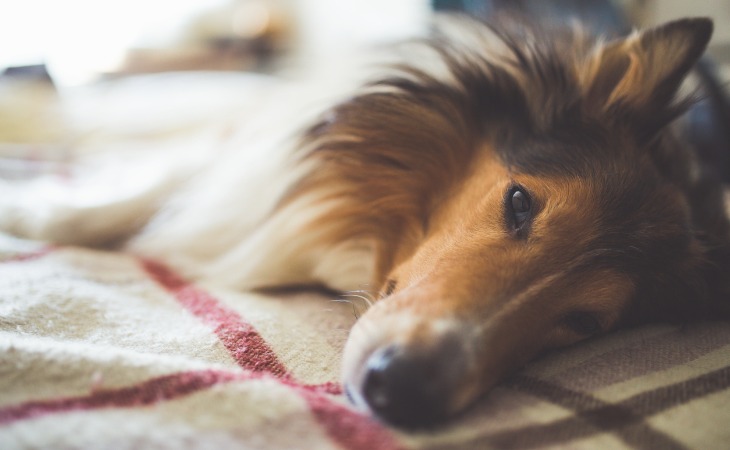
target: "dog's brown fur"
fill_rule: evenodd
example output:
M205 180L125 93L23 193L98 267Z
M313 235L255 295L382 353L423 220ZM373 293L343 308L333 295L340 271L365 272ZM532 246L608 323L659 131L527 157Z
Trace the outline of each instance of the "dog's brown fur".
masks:
M544 349L567 345L627 323L706 317L726 307L729 231L719 184L703 176L694 155L669 127L689 103L675 99L676 91L705 48L713 29L710 20L685 20L604 44L578 31L558 33L514 23L476 31L485 37L482 45L454 45L438 37L427 44L449 70L449 82L411 65L399 66L396 74L373 83L361 94L341 104L307 133L304 159L318 168L289 192L283 206L305 196L337 204L310 226L327 228L324 240L368 239L375 243L377 265L373 282L381 288L382 299L362 318L347 345L345 377L356 397L389 422L423 424L460 410L505 375ZM511 220L506 196L515 186L529 193L532 202L529 221L517 230ZM443 399L429 401L425 392L398 395L419 377L442 378ZM403 369L407 376L388 369L393 359L412 360L431 371ZM438 331L431 323L440 320L455 324ZM391 382L388 377L406 377L410 382ZM390 347L386 362L377 351ZM440 369L420 361L437 359ZM496 55L491 52L495 41L502 47Z

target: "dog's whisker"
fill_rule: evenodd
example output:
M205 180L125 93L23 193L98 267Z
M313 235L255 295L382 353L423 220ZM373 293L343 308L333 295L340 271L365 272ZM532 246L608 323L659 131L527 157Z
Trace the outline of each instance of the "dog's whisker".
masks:
M347 303L351 305L353 314L359 321L360 315L357 309L357 305L353 301L346 299L332 299L329 301L339 303Z
M372 301L375 301L375 295L369 290L362 289L358 290L354 290L345 292L348 294L358 294L363 295L367 297Z
M352 297L360 299L364 301L368 306L368 307L372 307L374 303L373 300L370 299L362 295L358 294L348 293L350 294L342 294L343 296L348 297Z

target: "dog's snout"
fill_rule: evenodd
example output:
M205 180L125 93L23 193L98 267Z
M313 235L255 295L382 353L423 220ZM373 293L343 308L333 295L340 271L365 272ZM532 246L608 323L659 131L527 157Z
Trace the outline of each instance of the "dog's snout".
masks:
M414 350L401 346L391 345L376 350L367 361L361 391L364 399L375 414L383 420L394 425L410 428L425 426L443 419L447 414L451 400L455 390L461 365L452 360L454 355L447 355L444 346L436 352L426 352Z

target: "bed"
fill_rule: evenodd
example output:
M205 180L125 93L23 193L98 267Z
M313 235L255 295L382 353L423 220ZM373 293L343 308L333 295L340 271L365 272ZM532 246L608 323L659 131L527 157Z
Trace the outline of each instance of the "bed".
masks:
M0 234L0 448L137 448L368 449L653 448L720 448L730 443L730 323L721 321L683 325L658 324L619 332L543 356L503 382L468 411L443 427L408 433L392 429L351 408L338 385L341 349L356 315L352 305L318 292L241 293L186 279L161 262L119 250L78 248ZM266 94L270 80L227 74L189 74L110 82L94 88L15 102L13 108L0 108L6 144L2 147L4 188L20 179L57 176L74 178L74 160L100 146L151 145L195 134L222 118L244 118ZM57 130L58 116L35 115L32 127L17 114L36 107L40 101L62 111L76 138ZM180 85L196 87L178 96ZM230 88L240 93L232 102ZM10 191L0 191L7 203Z

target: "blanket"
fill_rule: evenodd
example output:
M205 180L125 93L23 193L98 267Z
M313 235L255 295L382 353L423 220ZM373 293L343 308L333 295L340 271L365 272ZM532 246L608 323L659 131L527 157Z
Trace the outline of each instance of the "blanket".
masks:
M341 350L354 317L352 306L316 293L298 292L269 295L234 292L188 282L160 263L124 253L61 247L4 236L0 237L0 448L163 448L343 449L636 448L717 448L730 442L730 324L718 322L679 326L658 325L623 331L542 357L502 383L457 420L432 430L408 433L389 428L348 406L337 383Z
M730 433L730 323L719 322L674 326L660 324L618 332L543 356L504 381L462 415L438 428L408 433L390 428L349 406L338 383L342 348L358 311L353 305L315 292L243 293L185 279L160 262L124 252L61 246L0 234L0 449L206 448L391 450L396 449L658 448L671 449L727 447ZM73 180L73 158L111 146L144 153L168 141L178 155L182 144L212 123L240 121L262 101L268 81L246 77L195 74L121 80L52 98L66 109L62 117L32 107L22 116L20 103L0 105L0 135L13 145L0 145L0 177L20 180L50 173ZM57 128L65 121L73 132ZM0 201L14 200L6 194Z

